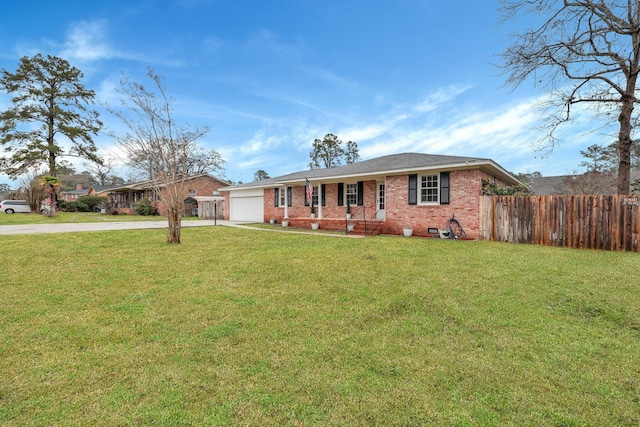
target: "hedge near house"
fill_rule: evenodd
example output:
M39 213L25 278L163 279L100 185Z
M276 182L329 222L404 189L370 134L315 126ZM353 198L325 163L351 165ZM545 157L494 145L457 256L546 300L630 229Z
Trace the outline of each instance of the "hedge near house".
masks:
M138 215L144 216L157 215L158 213L157 209L151 204L151 199L145 198L136 203L136 211Z

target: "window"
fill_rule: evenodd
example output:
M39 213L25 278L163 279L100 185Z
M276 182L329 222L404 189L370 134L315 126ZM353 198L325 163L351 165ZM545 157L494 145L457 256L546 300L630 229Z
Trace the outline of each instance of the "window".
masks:
M291 187L286 187L286 192L284 188L274 188L274 207L280 207L291 206L291 197L292 191Z
M313 206L318 206L318 188L319 187L315 186L313 187L312 202ZM303 194L304 200L304 204L305 206L309 206L306 193L306 187L304 187L305 189L304 196Z
M196 195L196 190L192 189L189 189L188 192L188 196L191 197L195 197Z
M346 199L347 205L355 206L358 205L358 187L357 183L352 183L354 184L346 184Z
M437 173L436 175L425 175L421 176L420 187L420 203L438 203L439 199L439 181Z

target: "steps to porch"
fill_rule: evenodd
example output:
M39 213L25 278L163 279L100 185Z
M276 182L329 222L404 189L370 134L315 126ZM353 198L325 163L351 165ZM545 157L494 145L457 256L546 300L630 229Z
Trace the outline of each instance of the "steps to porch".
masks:
M368 220L366 221L362 220L357 222L349 221L354 227L352 231L351 230L349 234L368 236L376 236L381 234L383 221L377 220Z

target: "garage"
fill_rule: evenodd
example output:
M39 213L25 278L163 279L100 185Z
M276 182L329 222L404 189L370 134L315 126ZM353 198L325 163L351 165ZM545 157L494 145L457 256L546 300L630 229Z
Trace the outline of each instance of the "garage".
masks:
M230 202L230 219L233 221L260 222L264 222L264 199L262 189L257 190L243 191L235 191L231 193Z

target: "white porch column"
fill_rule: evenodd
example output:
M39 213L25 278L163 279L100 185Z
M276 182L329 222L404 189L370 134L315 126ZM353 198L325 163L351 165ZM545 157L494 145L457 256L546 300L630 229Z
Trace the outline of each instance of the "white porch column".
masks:
M288 218L289 217L288 212L288 197L287 188L286 186L282 186L284 187L279 191L284 191L284 197L285 201L284 208L284 218Z
M318 219L321 219L322 217L322 193L321 195L322 189L322 185L320 184L318 184L318 192L317 190L318 196Z

